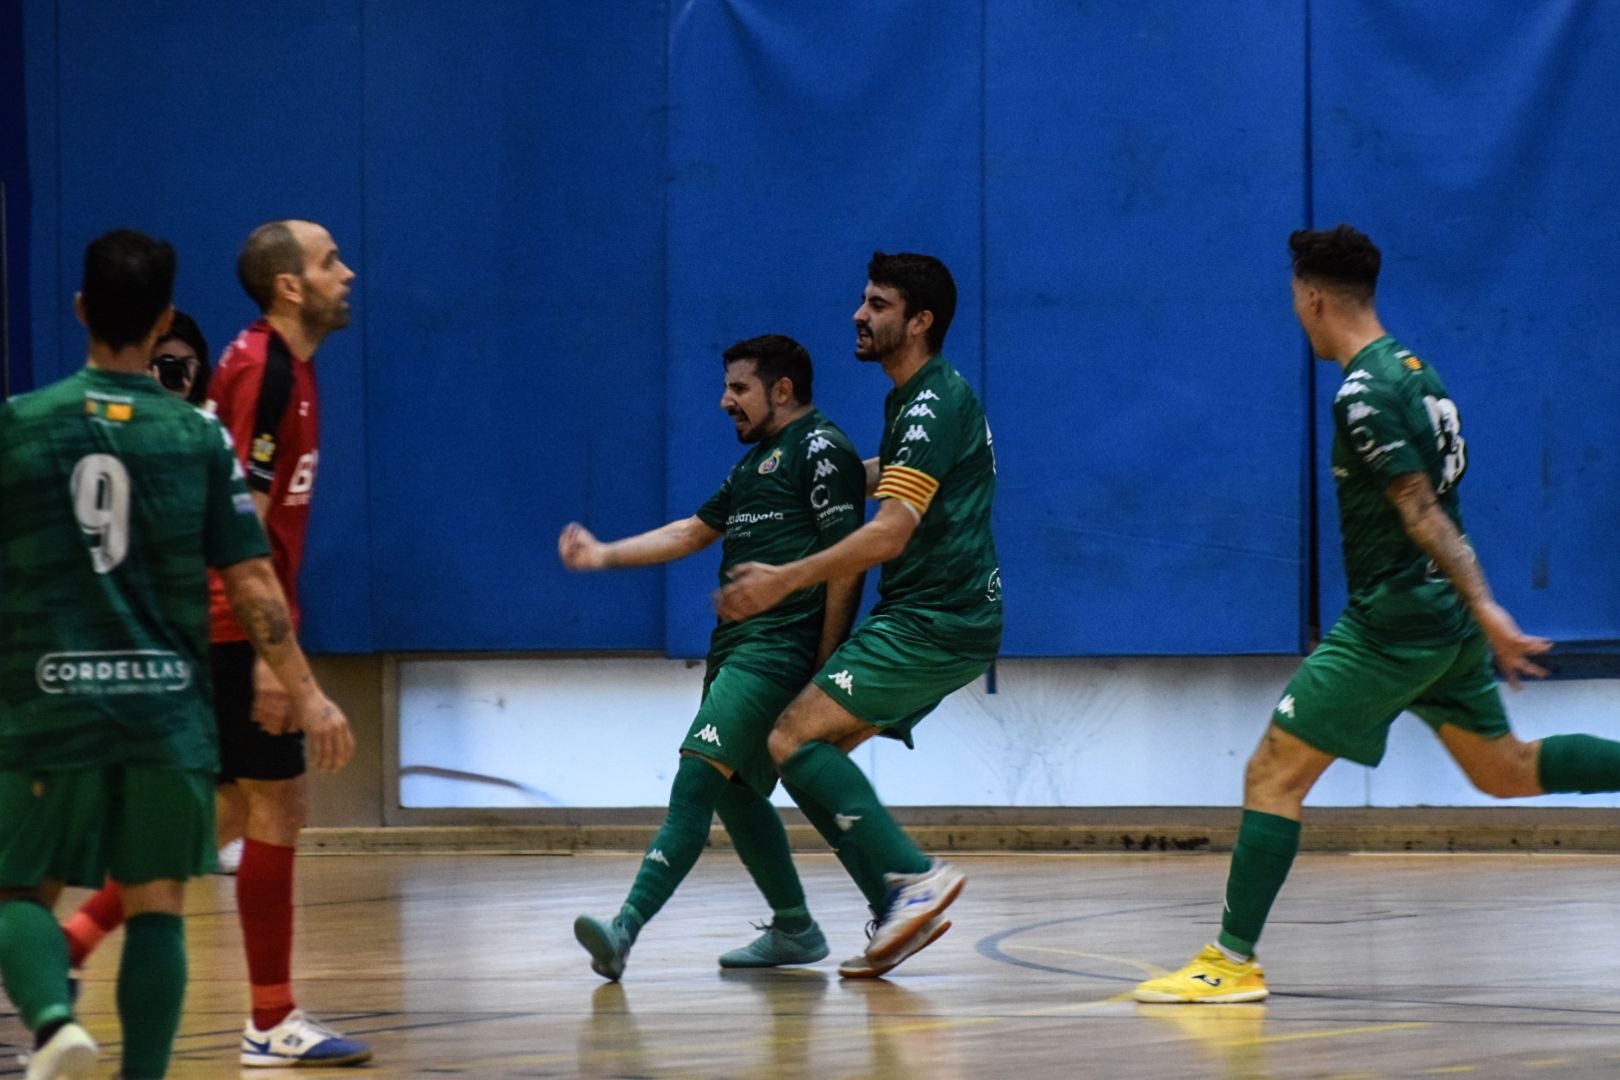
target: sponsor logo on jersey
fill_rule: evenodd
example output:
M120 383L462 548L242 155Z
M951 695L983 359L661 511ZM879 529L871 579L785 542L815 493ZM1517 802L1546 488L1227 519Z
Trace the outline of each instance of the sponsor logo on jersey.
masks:
M706 724L694 737L696 740L710 743L718 747L721 746L721 740L713 724Z
M812 508L819 510L825 509L830 500L830 494L826 485L818 483L812 490L810 501Z
M837 467L828 459L823 459L816 464L813 479L820 480L839 471Z
M767 475L774 472L780 464L783 451L779 448L760 464L757 471L761 475Z
M654 848L645 855L644 861L650 861L662 864L667 868L671 865L661 849Z
M728 527L739 524L748 525L769 521L785 521L785 514L782 510L756 513L750 512L732 514L727 518L726 523Z
M1376 407L1364 402L1351 402L1347 412L1347 423L1355 424L1371 416L1378 415L1379 411Z
M903 443L908 443L920 441L930 441L927 433L921 425L912 425L906 432L902 440Z
M129 421L133 414L133 403L131 398L102 394L92 390L86 393L85 406L86 414L108 422L121 423Z
M807 448L806 460L813 458L816 454L832 447L832 442L824 436L818 435L808 443Z
M852 695L853 677L847 669L831 675L830 680L847 694Z
M985 599L990 602L999 602L1002 598L1002 584L998 567L991 572L987 580Z
M46 694L66 694L104 696L177 692L192 686L193 676L190 664L176 653L160 650L110 651L50 653L40 658L35 668L36 684Z
M926 416L934 419L936 415L925 403L917 402L904 414L908 417L919 417Z
M108 420L116 422L125 422L132 418L133 409L131 404L123 403L109 403L106 408L106 416Z
M1291 718L1295 717L1295 698L1291 695L1285 695L1281 700L1276 708L1277 712Z
M310 411L311 403L306 399L299 402L299 418L308 418Z
M241 515L248 515L256 513L253 499L250 493L243 493L233 496L232 500L234 509Z

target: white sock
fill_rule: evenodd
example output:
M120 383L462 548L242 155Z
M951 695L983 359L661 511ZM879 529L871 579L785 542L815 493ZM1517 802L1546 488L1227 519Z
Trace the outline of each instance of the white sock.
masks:
M1252 958L1252 954L1241 954L1230 949L1217 942L1213 943L1215 948L1227 959L1232 963L1240 965L1249 962Z

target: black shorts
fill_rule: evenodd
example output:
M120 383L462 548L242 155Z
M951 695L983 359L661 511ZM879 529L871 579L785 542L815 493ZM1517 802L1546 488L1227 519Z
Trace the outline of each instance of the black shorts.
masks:
M252 720L254 649L247 641L212 644L213 693L221 763L218 782L229 783L239 779L262 780L287 780L302 776L306 771L303 732L271 736Z

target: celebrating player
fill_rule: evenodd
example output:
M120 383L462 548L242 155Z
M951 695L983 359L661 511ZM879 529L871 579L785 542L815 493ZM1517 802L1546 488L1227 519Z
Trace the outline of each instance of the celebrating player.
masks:
M1332 455L1350 597L1348 608L1290 681L1259 747L1247 764L1242 821L1229 872L1221 935L1182 970L1138 985L1134 997L1143 1002L1229 1002L1262 1000L1269 992L1253 950L1298 848L1303 800L1327 766L1341 757L1372 768L1384 755L1389 727L1400 711L1411 710L1427 723L1476 787L1495 797L1620 791L1620 742L1569 734L1525 744L1512 735L1492 670L1491 655L1509 682L1546 673L1529 657L1546 650L1550 642L1523 633L1493 596L1463 529L1458 489L1469 463L1460 416L1436 370L1385 332L1373 305L1381 254L1365 235L1343 224L1334 230L1292 233L1294 310L1316 355L1337 362L1346 373L1333 405L1335 433Z
M181 913L185 879L208 872L214 861L214 780L218 759L208 693L206 567L219 567L223 589L247 636L287 693L290 721L309 733L317 766L334 768L348 759L347 718L319 691L302 653L229 437L214 419L166 392L147 373L154 346L169 330L175 259L172 247L132 231L115 231L89 244L76 311L90 333L88 365L76 375L0 406L0 707L0 969L8 993L38 1042L26 1073L32 1078L87 1075L95 1060L95 1044L74 1019L68 988L68 950L48 910L63 883L96 887L109 877L119 884L128 921L116 996L124 1037L122 1077L163 1077L182 1008L187 970Z
M816 962L829 953L823 934L810 915L779 816L768 801L777 777L765 743L774 720L814 671L848 635L860 594L861 574L853 570L822 585L809 583L768 614L717 624L712 636L700 707L683 744L666 820L652 842L625 903L611 921L579 916L574 935L591 954L593 971L617 981L641 927L659 911L695 864L717 811L740 857L774 912L758 939L719 958L722 967L765 967ZM733 420L738 440L751 446L715 493L694 515L613 543L601 543L579 523L568 524L559 538L559 555L570 569L583 571L666 563L702 550L723 536L721 579L745 560L799 558L838 542L860 526L866 471L845 435L812 404L812 363L801 344L783 335L765 335L736 343L724 352L725 389L719 404Z
M247 629L235 618L221 579L211 578L214 700L220 747L220 841L246 835L235 886L250 983L252 1015L245 1024L240 1059L243 1066L352 1065L370 1059L370 1049L314 1021L296 1007L291 985L294 856L307 811L306 731L290 722L286 691L262 657L256 660ZM297 624L297 581L318 465L318 403L313 357L327 334L349 325L349 294L354 278L326 229L307 220L269 222L252 231L238 257L238 278L263 315L228 346L209 384L208 394L242 461L253 505L269 537L272 562ZM91 898L67 927L78 959L120 918L115 885ZM353 738L346 720L332 737L344 743L343 762L352 754Z
M941 917L966 880L953 865L924 855L884 808L866 777L846 754L877 733L911 743L912 728L947 695L982 675L997 655L1003 629L1001 584L990 524L995 475L990 429L968 381L939 354L956 307L956 288L947 267L929 255L874 253L860 307L854 315L857 359L878 362L895 385L885 400L885 425L873 495L882 502L874 519L831 548L786 564L738 564L716 602L724 619L754 618L804 587L883 564L879 603L777 720L769 746L789 793L835 851L870 903L876 922L866 950L839 967L845 977L878 977L943 934L950 924Z

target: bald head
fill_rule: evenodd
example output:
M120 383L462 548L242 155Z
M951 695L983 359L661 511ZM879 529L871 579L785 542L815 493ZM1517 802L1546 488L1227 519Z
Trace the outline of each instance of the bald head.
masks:
M292 226L307 223L282 220L266 223L253 230L240 250L237 266L239 281L246 292L263 312L269 312L274 299L276 278L282 274L302 275L304 252Z

